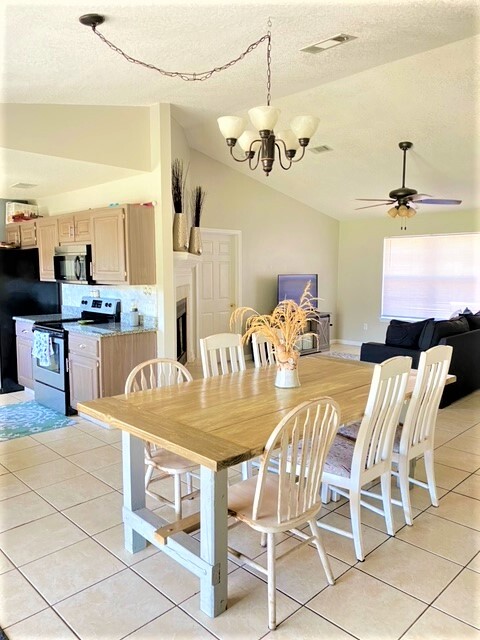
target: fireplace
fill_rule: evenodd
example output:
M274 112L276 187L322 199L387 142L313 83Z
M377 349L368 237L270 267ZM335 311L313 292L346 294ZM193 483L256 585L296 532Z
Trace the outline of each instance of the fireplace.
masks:
M187 298L182 298L176 302L176 333L177 355L177 359L181 364L186 364L187 360Z

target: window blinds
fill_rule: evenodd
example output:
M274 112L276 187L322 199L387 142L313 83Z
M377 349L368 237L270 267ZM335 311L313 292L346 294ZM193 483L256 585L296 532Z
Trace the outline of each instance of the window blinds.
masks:
M385 238L384 245L382 302L382 316L407 319L438 318L448 318L458 310L462 311L467 307L474 313L480 309L480 233L455 234L420 236L408 236Z

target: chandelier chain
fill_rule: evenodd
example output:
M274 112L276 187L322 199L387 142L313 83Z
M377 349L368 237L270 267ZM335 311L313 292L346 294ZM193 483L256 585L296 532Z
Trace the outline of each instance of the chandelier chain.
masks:
M255 42L249 45L247 49L236 58L220 66L215 67L210 70L202 72L191 72L169 71L160 68L152 64L146 63L130 56L117 46L106 38L103 34L96 29L96 25L94 23L91 27L93 32L109 47L114 51L124 57L128 62L139 65L158 72L162 75L169 77L176 77L186 81L203 81L208 79L214 74L226 70L242 60L262 43L268 40L267 53L267 73L268 77L267 92L267 104L270 105L270 77L271 47L271 33L270 31ZM268 25L271 26L270 19Z
M267 33L267 63L267 106L270 106L271 98L271 34L270 29Z

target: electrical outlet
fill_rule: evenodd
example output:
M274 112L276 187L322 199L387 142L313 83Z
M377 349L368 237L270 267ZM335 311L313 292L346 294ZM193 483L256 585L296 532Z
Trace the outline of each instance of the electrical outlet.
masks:
M368 330L368 325L369 324L365 323L363 325L363 330L366 331Z

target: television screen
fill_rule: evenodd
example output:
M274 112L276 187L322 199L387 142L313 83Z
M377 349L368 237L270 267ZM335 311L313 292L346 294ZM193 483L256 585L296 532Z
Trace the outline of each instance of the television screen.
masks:
M302 294L308 282L311 281L310 293L315 299L318 295L318 278L317 274L278 274L277 301L279 302L288 299L294 300L298 304Z

